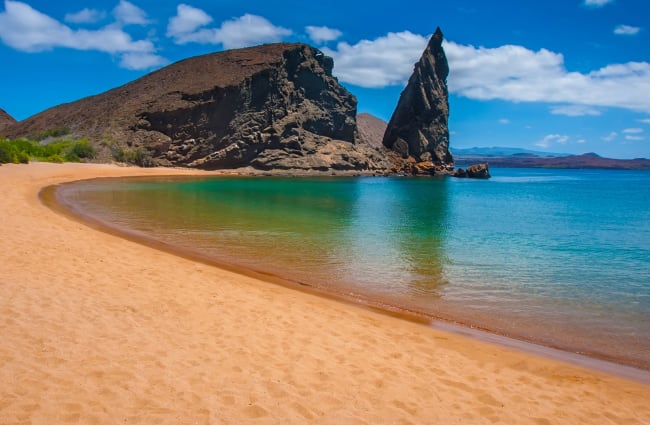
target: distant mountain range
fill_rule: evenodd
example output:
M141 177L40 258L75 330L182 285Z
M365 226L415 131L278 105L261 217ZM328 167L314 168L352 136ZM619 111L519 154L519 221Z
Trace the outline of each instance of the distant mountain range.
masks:
M532 155L540 157L559 157L568 156L570 154L554 153L507 147L477 147L461 149L452 147L451 150L454 156L481 156L485 157L502 156L513 156Z
M524 149L500 147L480 148L476 147L467 149L451 149L457 166L465 166L477 163L488 163L491 167L512 168L566 168L583 169L588 168L611 169L650 169L650 159L641 158L633 159L619 159L605 158L593 153L588 153L580 155L572 155L533 151Z

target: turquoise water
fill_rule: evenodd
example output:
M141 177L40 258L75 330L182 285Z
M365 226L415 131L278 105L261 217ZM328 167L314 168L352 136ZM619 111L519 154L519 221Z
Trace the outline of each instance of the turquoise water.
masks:
M523 339L650 369L650 171L494 169L492 180L408 178L168 178L88 181L66 187L60 196L81 213L195 251L220 261L267 272L315 287L383 305L402 308Z

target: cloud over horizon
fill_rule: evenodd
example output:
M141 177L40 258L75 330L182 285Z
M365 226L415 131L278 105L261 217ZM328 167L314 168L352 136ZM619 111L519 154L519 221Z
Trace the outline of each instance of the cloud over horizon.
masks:
M162 65L166 63L165 59L155 54L156 48L150 40L133 40L131 36L118 26L110 25L96 30L74 29L36 10L27 4L22 2L5 0L5 12L0 12L0 39L7 45L17 50L31 53L47 51L57 48L66 48L85 51L94 50L120 56L120 63L124 68L140 70ZM127 59L120 55L128 55Z
M450 93L476 100L503 100L511 102L534 102L567 104L551 108L551 113L571 116L600 115L599 107L615 107L640 112L650 113L650 62L631 62L620 64L611 64L587 73L573 72L566 69L563 55L546 49L534 51L522 46L508 45L490 48L459 44L452 41L445 41L443 45L448 59L450 70L448 81ZM372 40L362 40L352 45L346 42L339 42L335 49L323 48L324 52L335 59L335 74L344 82L368 88L377 88L393 85L405 84L426 45L428 37L406 31L399 33L390 33Z
M291 30L273 24L262 16L247 14L222 22L219 27L207 28L202 28L212 22L213 18L202 10L182 3L177 9L177 14L170 18L167 29L167 36L172 38L175 44L197 43L202 44L221 44L224 49L242 48L264 43L278 42L292 34Z
M328 26L306 26L305 29L310 39L314 42L318 44L322 44L331 41L333 41L341 37L343 34L340 30L327 27Z

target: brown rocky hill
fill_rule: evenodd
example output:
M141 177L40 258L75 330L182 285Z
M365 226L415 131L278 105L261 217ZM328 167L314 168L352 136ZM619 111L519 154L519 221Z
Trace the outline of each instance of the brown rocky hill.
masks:
M17 121L5 111L2 109L0 109L0 130L13 124Z
M364 142L374 147L379 148L383 146L382 142L388 123L373 115L366 113L361 113L357 115L357 126L359 138Z
M108 92L55 107L0 130L6 137L18 137L37 134L56 128L68 127L74 136L90 138L105 159L111 156L137 153L151 159L152 165L197 167L208 169L248 167L264 170L332 171L382 171L391 167L385 151L381 152L358 139L356 120L356 100L332 75L333 60L309 45L281 43L215 53L183 60Z

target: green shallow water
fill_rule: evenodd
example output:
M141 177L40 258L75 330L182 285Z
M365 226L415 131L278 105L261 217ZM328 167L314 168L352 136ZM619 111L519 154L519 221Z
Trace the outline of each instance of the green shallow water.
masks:
M217 260L270 273L326 290L484 328L511 336L650 369L650 172L611 171L496 169L490 181L412 178L161 178L87 181L68 186L59 195L80 213L147 236L190 249Z

